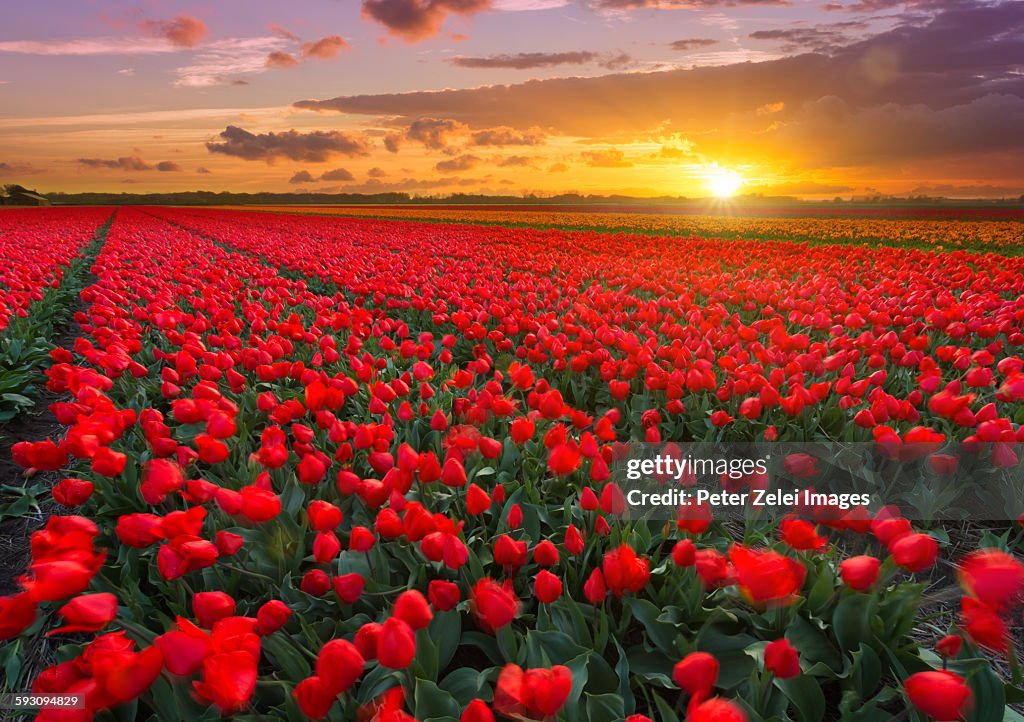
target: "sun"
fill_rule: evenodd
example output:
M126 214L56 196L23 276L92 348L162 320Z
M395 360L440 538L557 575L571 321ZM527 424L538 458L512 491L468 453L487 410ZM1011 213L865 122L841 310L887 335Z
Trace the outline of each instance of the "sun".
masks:
M743 178L736 172L728 169L720 168L714 168L707 179L707 185L709 189L716 197L723 198L727 198L736 194L744 182Z

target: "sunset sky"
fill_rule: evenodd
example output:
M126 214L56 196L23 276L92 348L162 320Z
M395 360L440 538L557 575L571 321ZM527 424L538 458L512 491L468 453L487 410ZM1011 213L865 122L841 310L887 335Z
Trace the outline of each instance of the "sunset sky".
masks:
M1018 196L1024 189L1024 2L848 0L341 0L221 0L120 2L53 0L7 4L0 27L0 182L17 182L44 191L404 191L421 195L461 191L511 194L564 192L707 196L723 176L742 181L739 192L826 198L882 192L974 197Z

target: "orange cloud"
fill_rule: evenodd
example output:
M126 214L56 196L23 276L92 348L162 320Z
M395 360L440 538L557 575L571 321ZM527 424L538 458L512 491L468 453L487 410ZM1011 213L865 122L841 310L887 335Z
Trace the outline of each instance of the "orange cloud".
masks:
M363 17L385 26L390 34L412 43L437 35L449 14L469 16L491 8L492 0L363 0L362 7Z
M292 54L284 51L272 51L267 55L266 62L266 67L289 68L297 66L299 62Z
M177 47L192 47L198 44L208 33L208 28L203 21L191 16L182 14L170 21L154 20L143 20L140 24L141 29L152 37L164 38Z
M350 49L348 44L340 35L330 35L313 42L304 43L301 47L301 55L306 58L310 58L329 59L337 56L340 51Z

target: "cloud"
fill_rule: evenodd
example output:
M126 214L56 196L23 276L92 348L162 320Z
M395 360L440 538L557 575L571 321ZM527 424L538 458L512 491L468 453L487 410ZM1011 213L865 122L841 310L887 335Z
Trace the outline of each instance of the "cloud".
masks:
M269 56L278 51L285 52L291 45L290 41L276 36L226 39L204 44L191 59L190 64L177 68L175 72L177 76L174 85L181 87L207 87L225 84L238 84L247 82L237 76L267 72Z
M478 165L482 160L478 157L466 154L458 156L449 160L439 162L435 165L435 169L440 172L447 173L459 172L471 169Z
M274 23L269 23L266 28L275 35L284 39L295 42L299 41L299 37L281 25Z
M144 38L131 38L102 37L92 38L41 40L22 40L0 41L0 52L45 56L83 56L106 55L143 55L179 52L180 49L169 42Z
M731 7L749 5L756 6L761 5L765 6L790 5L789 0L589 0L589 6L594 9L615 11L646 8L663 9L677 9L696 10L722 6Z
M493 0L492 6L495 10L511 12L530 11L554 9L564 7L571 4L572 0Z
M748 37L757 40L771 41L779 43L783 51L789 53L806 51L827 52L849 44L854 39L844 31L850 26L865 27L859 23L842 23L837 25L799 28L770 29L751 32Z
M141 29L152 37L165 39L175 46L185 48L195 47L209 32L204 22L194 17L182 14L169 21L153 20L143 20L140 24Z
M315 178L308 170L302 170L295 173L288 181L291 184L297 184L315 182Z
M329 59L337 56L340 51L349 49L348 43L339 35L330 35L313 42L302 43L300 50L301 54L304 58L310 58Z
M674 41L668 44L672 50L681 51L687 51L704 48L718 43L720 41L710 38L688 38Z
M460 122L448 119L425 117L413 121L406 130L404 137L408 140L419 142L428 148L437 150L446 148L450 139L454 136L463 134L467 129L466 125Z
M591 51L533 52L484 56L459 56L449 59L449 63L458 67L480 69L514 69L521 70L570 65L598 64L608 69L616 69L626 67L634 63L634 59L626 53L617 53L609 54Z
M272 68L288 68L297 66L299 62L293 54L283 51L273 51L268 54L265 62L267 67Z
M569 170L568 166L564 163L556 163L551 165L548 169L548 173L558 173L565 172Z
M500 167L524 167L532 165L533 159L527 156L517 155L513 155L499 160L497 164Z
M390 182L372 178L362 183L329 189L333 192L362 193L406 192L422 190L433 190L443 188L450 188L469 187L478 188L492 180L491 176L477 177L463 177L450 176L426 179L419 179L410 177Z
M513 128L505 127L496 127L475 132L470 135L470 145L483 146L530 146L543 144L546 140L544 135L539 129L533 129L526 131L519 131Z
M117 169L129 171L148 171L154 169L140 157L136 155L120 157L116 159L84 158L80 158L75 161L83 166L95 169Z
M469 16L491 8L491 0L362 0L362 14L364 18L382 24L389 33L411 43L418 42L438 34L449 14Z
M927 183L918 186L909 191L909 194L918 195L939 196L957 198L1002 198L1024 195L1024 183L1014 186L995 186L988 184L955 184L949 183L933 184Z
M15 176L33 175L45 172L41 169L37 168L27 163L15 162L11 163L5 162L0 162L0 176L4 176L8 177Z
M820 195L836 195L850 192L856 189L844 184L823 183L812 181L793 181L762 186L752 186L747 190L765 195L803 196Z
M367 172L367 176L370 178L382 178L387 176L387 172L383 169L379 167L372 167Z
M210 174L213 172L212 171L205 167L201 167L196 168L196 173L201 174Z
M633 162L625 157L623 151L616 149L607 149L609 150L587 151L582 153L581 158L588 166L602 168L620 168L633 166Z
M224 142L209 142L205 145L210 153L217 153L249 160L261 160L271 163L280 158L309 162L324 162L334 155L357 156L368 155L371 143L363 136L337 131L314 131L305 133L294 130L256 134L235 126L229 126L218 135Z
M325 181L350 181L354 179L353 173L344 168L338 168L324 172L320 177L320 180Z
M403 137L400 133L393 132L385 135L383 139L383 143L386 149L387 150L392 153L397 153L402 143Z
M471 132L500 126L518 129L543 128L547 134L603 141L611 135L621 138L648 137L655 133L697 139L698 151L709 156L764 158L845 166L869 163L896 168L904 159L922 163L957 154L981 169L992 159L972 158L971 151L1008 153L1024 168L1024 134L1012 128L1024 99L1024 77L1019 70L1024 51L1024 3L1005 2L991 5L953 5L925 21L903 22L872 37L830 50L757 62L586 77L556 78L464 89L350 96L297 102L296 108L385 117L399 121L438 116L468 126Z
M531 69L564 65L579 65L586 64L596 61L602 56L598 53L591 51L566 51L549 53L533 52L471 57L459 56L449 59L450 63L456 66L466 68L493 69Z
M180 172L183 170L181 166L175 162L169 161L162 161L156 164L155 169L161 172Z

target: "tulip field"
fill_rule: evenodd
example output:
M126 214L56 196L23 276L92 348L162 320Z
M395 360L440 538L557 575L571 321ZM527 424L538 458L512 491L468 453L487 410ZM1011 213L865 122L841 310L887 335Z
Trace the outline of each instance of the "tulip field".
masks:
M795 510L781 519L738 522L707 513L657 521L629 517L613 469L627 441L930 443L936 470L956 463L943 444L991 443L994 466L1010 473L1024 466L1024 229L1021 219L785 219L766 225L756 219L659 221L639 235L621 230L632 220L497 219L411 214L401 219L235 209L125 207L0 209L0 449L6 450L0 487L0 531L31 522L22 565L0 590L0 693L78 696L74 708L51 703L27 714L39 720L220 720L671 722L1023 720L1024 520L996 506L985 519L955 524L912 520L891 506L857 506L827 520ZM18 424L50 414L61 432L27 439Z

